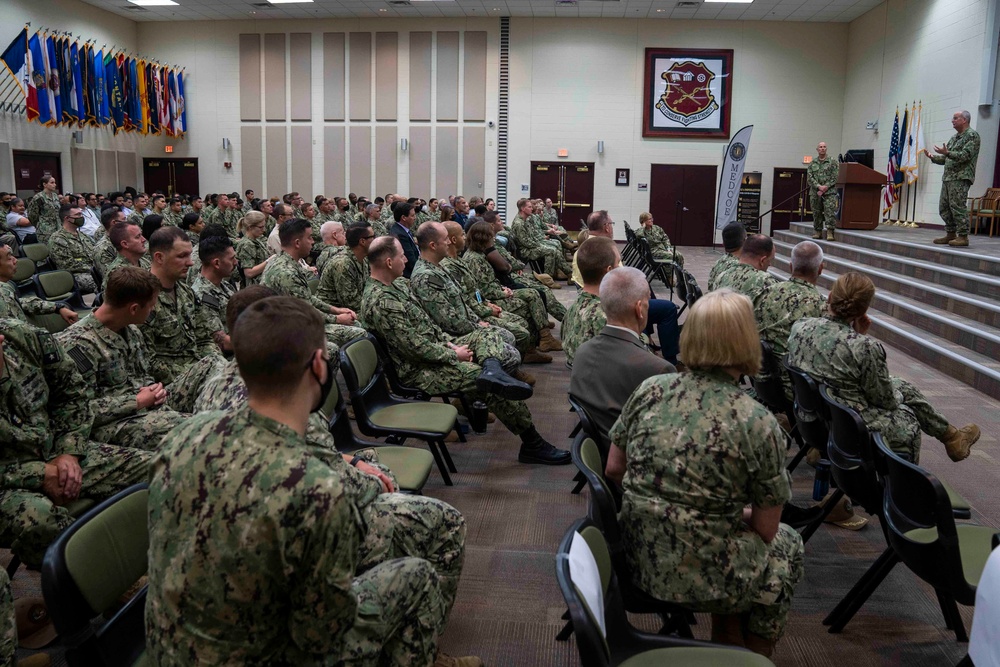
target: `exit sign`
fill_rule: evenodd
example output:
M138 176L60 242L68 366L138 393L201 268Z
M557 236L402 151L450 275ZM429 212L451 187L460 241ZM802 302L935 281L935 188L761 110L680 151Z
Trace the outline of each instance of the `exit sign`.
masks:
M173 146L171 145L167 145L164 147L165 153L169 153L168 154L173 152Z

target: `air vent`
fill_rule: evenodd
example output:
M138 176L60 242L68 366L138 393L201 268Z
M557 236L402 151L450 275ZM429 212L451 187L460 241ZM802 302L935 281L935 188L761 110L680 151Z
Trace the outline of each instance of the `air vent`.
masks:
M269 2L262 2L258 3L253 3L250 5L259 9L267 10L271 10L277 8Z
M146 8L138 6L125 6L121 8L127 11L140 12L145 12L149 11Z
M577 0L556 0L556 7L566 7L577 6Z
M412 3L407 0L388 0L387 4L397 7L411 7Z
M677 4L677 8L696 8L700 7L701 3L696 1L683 1L683 0Z

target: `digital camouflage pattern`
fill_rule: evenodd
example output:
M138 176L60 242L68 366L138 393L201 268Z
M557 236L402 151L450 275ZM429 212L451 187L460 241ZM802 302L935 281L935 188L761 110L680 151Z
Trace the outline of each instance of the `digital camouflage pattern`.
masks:
M947 429L948 421L935 410L917 388L905 380L889 375L884 347L873 338L856 332L846 321L828 315L821 318L802 319L792 327L788 342L789 363L830 387L837 397L859 413L871 431L880 432L891 449L918 462L921 442L920 430L940 440Z
M816 231L836 229L836 213L838 205L838 198L835 186L838 178L839 170L839 160L829 155L824 159L814 158L807 168L807 183L809 187L810 204L813 216L813 226ZM829 186L828 190L820 197L817 188L824 185Z
M952 136L948 141L946 147L949 152L948 156L933 154L930 158L932 163L945 166L939 202L939 213L945 223L947 232L953 232L961 236L967 236L969 231L969 221L967 205L968 191L975 178L975 171L981 142L980 134L968 127L964 132Z
M384 340L390 356L402 381L433 395L460 391L485 402L501 422L515 435L520 435L532 425L530 413L524 401L511 401L492 394L479 391L476 387L476 381L482 370L478 363L459 361L457 355L447 344L468 345L479 363L490 357L500 359L503 351L502 343L496 333L482 328L466 336L452 337L439 328L411 295L405 280L397 280L389 286L370 278L365 286L361 316L368 326Z
M738 263L722 273L716 278L715 289L728 288L748 297L752 304L756 304L757 300L766 288L778 282L777 278L768 272L759 270L748 264Z
M571 305L563 322L560 333L568 364L572 365L576 350L584 343L598 335L607 323L606 316L601 306L599 296L581 290L575 302Z
M9 579L5 569L0 569L0 665L13 665L18 643L15 612L12 592Z
M663 229L654 223L650 228L640 225L635 231L636 236L645 238L649 244L651 252L656 260L667 262L674 262L683 268L684 264L683 255L672 245L668 235Z
M698 611L726 614L749 612L749 631L772 640L782 635L796 585L803 575L803 543L798 533L782 524L774 540L768 545L742 520L743 510L748 503L760 508L780 507L791 498L790 479L784 465L786 439L771 412L741 391L732 378L721 371L695 370L689 373L654 376L643 382L626 403L609 436L624 451L626 462L620 519L626 553L637 587L659 599L677 602Z
M267 260L270 254L265 237L253 238L245 235L236 242L234 247L239 264L245 269L252 268ZM246 282L247 286L261 283L262 273L252 278L247 275Z
M21 297L17 295L16 287L12 281L0 282L0 318L15 318L24 322L29 322L27 315L41 315L57 313L60 307L58 303L44 300L32 295Z
M139 327L146 341L146 348L150 355L149 365L154 379L165 384L171 383L191 365L206 357L210 357L219 363L223 361L218 347L212 338L216 330L207 317L191 287L179 280L172 290L161 289L157 298L157 303L146 322Z
M327 263L334 257L339 254L350 252L350 250L347 246L327 245L316 245L317 248L321 248L320 253L317 257L315 264L321 276Z
M719 288L718 282L721 276L730 269L739 264L739 258L733 254L725 253L713 266L710 272L707 287L707 291L713 291Z
M57 268L73 273L77 284L83 293L92 293L98 290L91 272L94 262L93 257L95 245L92 239L82 232L70 232L61 228L52 234L48 242L50 257Z
M228 236L232 239L236 240L239 236L236 229L242 213L227 207L224 209L215 208L211 213L203 216L206 226L210 224L216 224L220 225L225 229Z
M441 262L441 266L449 273L459 286L461 291L461 296L466 306L482 320L509 331L513 335L516 348L523 353L533 346L537 335L525 319L514 313L502 309L499 316L494 316L487 299L483 298L481 292L477 289L475 276L461 257L446 257Z
M370 267L367 259L358 260L352 251L347 252L334 254L328 262L326 267L322 270L317 295L321 300L337 307L349 308L359 314L365 284L370 274Z
M184 213L176 213L168 209L162 214L163 219L162 224L165 226L169 226L180 227L183 221Z
M110 236L105 234L102 238L95 242L91 257L94 264L103 275L107 275L109 265L114 261L118 254L111 242Z
M521 218L519 214L513 221L510 228L510 235L517 245L517 250L522 257L531 260L544 260L545 272L554 278L560 271L569 276L572 272L572 268L565 258L561 245L556 241L549 243L537 224L533 224Z
M226 310L229 300L237 291L234 285L227 280L223 280L218 286L214 284L202 275L200 273L190 285L199 300L200 306L205 312L205 319L209 321L213 331L223 331L229 333L226 327Z
M54 193L50 195L43 190L32 197L26 207L25 215L36 229L36 235L40 243L47 243L52 234L62 226L59 217L60 205L58 195Z
M134 266L123 254L116 253L113 260L108 264L102 274L102 285L101 289L102 293L106 289L110 275L116 269L123 266ZM151 261L148 255L142 255L139 259L139 267L148 271L151 265Z
M473 278L474 284L483 298L519 316L527 322L533 333L537 333L548 324L548 316L546 312L546 304L543 300L539 291L529 287L512 290L512 296L507 296L487 258L481 253L469 250L463 256L463 260ZM565 315L564 307L561 315Z
M138 409L136 397L140 389L155 383L149 370L143 337L137 326L130 325L117 333L109 329L91 314L55 336L75 364L84 384L93 395L90 403L94 416L91 438L98 441L139 449L156 450L162 437L189 415L169 409L171 395L168 389L168 403L155 409Z
M59 533L72 523L73 518L65 508L54 504L42 491L45 463L61 455L75 456L83 471L80 498L102 499L146 478L149 456L144 451L88 442L94 418L89 401L90 393L69 357L51 334L14 319L2 319L0 323L0 333L6 337L3 346L4 368L0 380L0 442L4 443L0 463L0 542L7 544L30 567L39 568L47 548Z
M826 300L818 291L815 286L799 278L793 277L788 280L771 283L761 294L754 307L755 317L761 338L771 344L777 369L781 367L781 358L786 354L789 335L793 324L801 319L821 317L826 312ZM793 401L793 389L788 374L782 371L779 376L784 386L786 398ZM757 377L763 380L769 378L762 365L761 373Z
M427 561L410 557L387 561L357 576L363 525L358 510L337 476L325 462L311 454L304 438L286 426L244 407L231 414L212 412L200 414L168 436L154 464L149 497L150 550L149 589L146 611L147 650L155 665L210 664L214 665L342 663L347 664L432 665L446 612L435 571Z
M536 278L533 272L522 262L516 258L502 245L498 245L494 248L512 267L511 278L518 283L532 289L539 293L543 301L544 309L558 321L562 322L567 309L558 300L550 288Z

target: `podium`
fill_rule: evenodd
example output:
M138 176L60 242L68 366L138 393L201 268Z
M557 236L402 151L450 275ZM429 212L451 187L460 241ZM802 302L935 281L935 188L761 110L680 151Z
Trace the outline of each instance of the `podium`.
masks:
M886 182L886 175L859 163L840 163L836 187L839 197L839 205L837 215L837 228L871 230L878 226L881 215L881 195Z

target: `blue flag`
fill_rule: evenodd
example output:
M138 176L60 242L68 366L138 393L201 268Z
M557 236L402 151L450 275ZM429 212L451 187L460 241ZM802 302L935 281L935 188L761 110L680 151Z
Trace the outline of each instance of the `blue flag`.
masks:
M50 36L45 39L45 50L43 54L46 64L46 76L52 116L52 122L56 124L62 122L62 111L60 83L60 79L56 54L54 38Z
M105 55L105 73L107 90L108 106L110 111L111 123L116 134L124 125L123 100L122 84L120 77L117 59L109 54Z
M107 85L105 79L105 68L102 51L98 50L94 55L95 88L97 119L97 125L102 126L108 124L110 117L107 92Z
M905 173L900 167L903 163L903 154L905 150L908 124L908 108L904 108L904 114L900 126L895 155L896 171L894 178L894 182L897 188L903 183L905 177Z
M42 42L37 33L29 39L29 46L31 65L31 83L37 91L37 119L40 124L52 124L52 115L45 68L44 47Z
M30 74L28 70L28 48L27 31L25 27L12 41L0 58L20 88L27 101L28 95Z
M85 91L84 93L82 74L81 61L77 44L73 43L70 50L71 66L73 81L74 98L77 114L77 120L83 123L86 119L86 113L84 101Z

